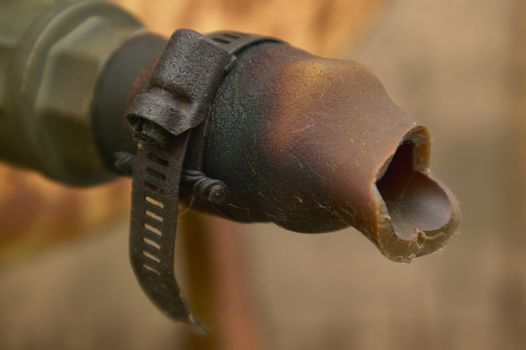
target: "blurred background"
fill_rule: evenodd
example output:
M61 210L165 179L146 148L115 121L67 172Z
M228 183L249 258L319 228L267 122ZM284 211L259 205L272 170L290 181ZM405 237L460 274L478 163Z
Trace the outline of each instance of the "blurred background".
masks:
M353 229L322 235L303 235L286 231L272 225L240 225L193 213L185 213L177 244L177 268L184 290L197 314L215 330L211 338L196 337L186 326L169 321L150 304L134 279L127 256L129 182L125 180L89 190L70 189L48 181L35 174L5 166L0 167L0 307L0 349L342 349L524 349L526 345L526 217L526 3L516 0L265 0L117 0L155 31L167 35L177 28L187 27L206 32L222 28L274 35L319 55L351 58L368 66L379 76L395 101L430 127L433 137L432 170L459 196L464 218L461 231L444 250L406 265L386 260L367 239Z

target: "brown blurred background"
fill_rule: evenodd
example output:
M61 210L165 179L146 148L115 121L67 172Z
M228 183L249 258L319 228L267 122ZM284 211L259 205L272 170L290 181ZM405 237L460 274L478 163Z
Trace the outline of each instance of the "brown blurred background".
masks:
M304 235L288 232L271 225L239 225L191 213L184 215L183 233L177 243L179 272L185 292L198 313L215 330L213 338L197 338L184 326L165 319L145 298L133 277L127 256L127 221L129 185L126 180L91 190L67 189L20 170L1 167L0 232L0 349L455 349L526 349L526 238L526 222L526 4L518 0L443 1L439 0L244 0L118 0L155 31L167 35L179 26L204 31L230 29L276 35L320 55L352 58L370 67L381 79L396 102L428 125L434 138L432 168L458 195L465 215L461 231L444 250L406 265L389 262L362 236L353 229L322 235Z

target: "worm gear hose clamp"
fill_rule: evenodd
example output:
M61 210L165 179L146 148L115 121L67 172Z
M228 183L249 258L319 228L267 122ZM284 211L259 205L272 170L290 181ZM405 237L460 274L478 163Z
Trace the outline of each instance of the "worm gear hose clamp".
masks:
M200 170L205 139L207 121L216 90L229 70L235 63L236 53L249 46L260 42L277 41L270 38L230 32L215 32L206 37L194 31L182 29L173 34L160 58L147 88L136 97L127 113L128 121L137 144L137 150L132 162L132 207L130 229L130 259L135 274L141 286L152 302L170 318L186 322L205 333L207 328L193 316L180 292L174 272L174 255L180 186L182 181L194 186L192 196L199 196L213 203L219 203L224 199L227 188L222 181L207 178ZM183 169L187 164L185 159L193 159L193 169Z

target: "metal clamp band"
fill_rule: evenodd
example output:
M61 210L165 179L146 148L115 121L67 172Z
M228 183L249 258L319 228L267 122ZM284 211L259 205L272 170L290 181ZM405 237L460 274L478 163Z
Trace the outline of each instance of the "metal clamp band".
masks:
M193 183L194 188L205 193L200 196L212 202L224 199L225 186L221 181L208 179L198 170L185 170L183 178L183 167L190 138L199 138L197 144L203 145L206 122L215 93L224 76L235 60L234 54L251 44L272 39L237 33L214 33L210 39L190 30L179 30L174 33L161 57L150 82L149 88L138 95L129 110L127 117L135 138L138 142L137 152L133 160L132 209L130 231L130 260L139 283L152 302L170 318L186 322L205 333L207 328L193 316L180 292L174 272L174 256L180 181ZM191 150L202 156L202 147L200 152Z

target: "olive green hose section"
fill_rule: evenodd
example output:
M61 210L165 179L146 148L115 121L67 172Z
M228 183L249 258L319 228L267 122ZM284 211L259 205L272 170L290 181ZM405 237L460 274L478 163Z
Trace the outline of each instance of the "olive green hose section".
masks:
M141 23L123 9L102 1L3 0L0 4L0 159L22 167L34 169L55 180L73 185L86 186L107 181L116 177L102 161L91 132L92 106L97 83L106 63L125 42L146 32Z

